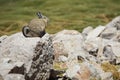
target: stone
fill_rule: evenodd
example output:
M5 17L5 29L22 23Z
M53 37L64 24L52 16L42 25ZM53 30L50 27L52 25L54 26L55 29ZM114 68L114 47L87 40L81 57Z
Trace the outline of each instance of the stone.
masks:
M118 30L115 35L111 40L115 41L120 42L120 30Z
M71 78L75 77L75 75L77 75L78 70L79 72L80 66L78 65L74 65L74 66L66 70L66 75Z
M114 62L115 61L116 57L112 50L112 47L110 45L106 45L103 50L103 56L107 59L101 61L105 61ZM116 63L112 63L114 64Z
M94 38L99 36L103 31L105 28L105 26L99 26L97 27L91 31L89 33L86 39L89 40L90 38Z
M3 59L1 58L6 57L7 59L7 57L11 59L11 61L15 62L18 61L19 61L23 62L27 60L30 61L27 59L31 59L31 58L33 55L34 48L39 40L41 39L39 38L25 38L22 33L17 33L15 34L14 34L8 37L1 43L0 50L0 58Z
M34 49L37 43L40 39L41 38L25 38L21 32L20 33L16 33L10 36L8 36L4 38L2 37L3 38L1 43L0 44L0 73L4 78L9 72L16 73L20 73L21 75L21 72L17 71L18 67L20 71L23 67L22 66L27 63L29 63L30 59L31 60L34 53ZM22 72L23 75L24 71L24 69ZM28 67L24 67L25 69ZM1 40L1 36L0 38Z
M25 63L21 62L12 62L8 61L8 62L3 61L3 63L1 60L0 67L0 74L4 77L9 73L17 73L21 74L25 71L19 71L23 69L21 68L25 68L21 66ZM16 67L17 67L17 68L16 69Z
M112 41L112 40L106 40L106 39L103 39L103 44L104 44L104 46L110 45L109 46L111 46L111 51L108 52L111 52L112 51L113 52L113 58L115 58L116 61L116 64L119 64L120 63L120 54L119 54L120 53L120 43L116 41ZM109 54L109 56L111 55ZM110 49L109 49L110 50ZM114 57L115 56L115 57Z
M65 62L69 59L67 57L63 56L59 56L58 60L60 61L58 62Z
M93 79L99 80L101 78L100 75L101 73L105 73L104 72L102 69L101 65L94 62L83 62L82 65L87 67L87 68L90 72L90 77L88 78L92 79L95 78Z
M9 36L6 35L4 35L0 37L0 43L1 43Z
M117 29L118 30L120 30L120 16L119 16L115 18L110 22L105 26L107 27L113 27Z
M33 57L31 66L28 72L28 73L25 74L25 80L48 80L50 76L50 72L52 68L53 70L53 47L51 37L47 37L45 38L44 38L40 41L38 42L35 48L35 52Z
M2 75L0 73L0 80L4 80Z
M117 31L116 28L112 27L108 27L101 33L100 37L101 37L105 39L111 39L115 36Z
M53 45L55 57L55 60L59 60L58 59L60 55L68 56L69 54L73 54L83 56L87 55L83 53L85 53L82 47L83 41L83 36L81 34L74 30L64 30L62 31L61 31L55 34L55 36L53 38Z
M113 80L113 77L111 72L106 72L101 74L100 73L101 79L102 80Z
M81 65L79 71L77 71L77 74L75 76L76 79L81 80L89 80L91 75L90 69L85 65Z
M6 80L25 80L24 77L25 76L30 74L28 73L32 73L31 71L36 69L37 69L38 73L35 77L37 78L35 79L31 79L31 78L28 80L35 80L39 78L39 75L43 75L43 78L49 78L50 72L51 68L52 70L53 60L53 50L52 41L49 35L47 34L42 38L36 38L38 37L32 38L25 38L22 34L21 32L20 32L7 37L4 39L3 39L0 37L3 41L0 44L0 73L2 77ZM31 75L37 74L33 71L33 74ZM47 74L45 75L46 74L41 74L43 73L42 72ZM44 61L42 64L41 61ZM40 62L40 64L36 64ZM40 55L40 58L38 56ZM40 66L41 68L41 69L39 68ZM39 43L37 42L40 41ZM39 54L43 54L41 55ZM33 68L34 67L36 68Z
M120 57L120 53L119 55L120 49L120 43L115 41L107 40L104 39L103 41L104 45L110 45L112 48L112 50L116 57Z
M101 55L103 52L103 45L104 47L103 43L102 38L98 37L94 38L89 38L87 41L86 39L83 45L83 48L90 54L96 56Z
M27 69L23 66L25 65L23 65L19 67L17 66L14 67L14 68L9 71L9 74L13 73L16 74L20 74L24 75L26 70Z
M91 32L93 29L93 27L89 26L85 28L84 28L82 32L83 37L86 38L88 36L89 32Z
M101 67L100 64L92 63L88 62L84 62L80 64L76 64L75 62L75 64L71 66L71 64L69 67L66 71L66 76L70 77L68 78L75 80L73 79L78 80L89 80L94 79L98 80L102 78L101 77L100 74L104 73L104 72Z
M24 77L24 75L18 74L10 74L6 75L7 76L3 79L6 80L25 80Z

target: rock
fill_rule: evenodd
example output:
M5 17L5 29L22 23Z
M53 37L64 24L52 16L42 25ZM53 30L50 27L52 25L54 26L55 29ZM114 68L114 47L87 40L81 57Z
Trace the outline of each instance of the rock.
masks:
M64 76L63 77L59 76L63 74L64 72L65 74L65 70L59 70L51 69L50 74L49 80L56 80L63 78ZM63 80L64 79L62 79L62 80Z
M99 66L101 65L94 62L90 63L92 62L84 62L81 64L85 66L89 69L90 73L90 77L88 78L93 79L99 80L101 78L100 75L102 73L104 73L104 71L103 71L101 66Z
M112 62L114 62L116 58L112 50L112 47L110 45L106 45L103 50L103 56L107 59L101 61L106 61L109 60L107 61L114 63L112 64L117 64Z
M38 43L35 49L34 58L33 56L31 67L29 71L28 72L27 74L26 72L25 79L26 80L48 80L50 75L50 71L53 67L53 47L51 38L49 36L45 38L44 38L40 41Z
M101 79L102 80L113 80L113 77L111 72L106 72L101 74L100 73Z
M100 36L105 39L111 39L115 36L117 31L116 28L112 27L107 27L101 34Z
M23 65L23 62L12 62L11 64L10 61L6 62L3 61L3 63L0 63L0 73L2 76L5 77L10 71L11 73L13 72L13 73L20 73L21 74L21 71L20 71L22 67L21 66ZM17 69L15 67L18 67L19 69ZM13 71L12 71L13 70ZM20 71L20 72L19 71Z
M0 43L1 43L9 36L6 35L4 35L0 37Z
M78 70L79 72L80 66L78 65L74 65L74 66L66 70L66 75L71 78L75 77L75 75L77 75Z
M10 72L9 70L9 74L13 73L16 74L20 74L24 75L26 71L26 67L25 69L24 65L20 66L21 67L17 66L16 66L12 69L11 70Z
M88 27L83 29L82 34L85 39L88 35L90 31L91 32L93 29L93 27L89 26Z
M111 44L113 52L116 57L116 64L119 64L120 62L120 43L114 42L116 43Z
M19 74L10 74L6 75L6 76L4 80L25 80L23 75Z
M37 43L40 39L41 38L25 38L21 32L19 33L17 33L10 36L8 36L3 39L0 36L0 40L1 39L3 40L1 44L0 42L1 47L0 45L0 73L3 77L7 76L8 73L12 70L14 71L11 72L14 72L15 70L15 74L16 72L17 71L15 67L17 67L21 69L20 67L26 63L28 63L31 59L34 53L34 49ZM22 73L18 71L17 73Z
M90 69L85 65L81 65L79 71L77 71L77 74L75 76L76 79L81 80L89 80L91 75Z
M0 58L7 57L5 58L9 57L13 62L16 61L23 61L23 62L29 59L31 59L31 58L33 55L34 48L39 40L41 39L39 38L25 38L22 33L17 33L15 34L14 34L8 37L1 43L0 50Z
M113 41L109 40L105 40L103 41L105 45L110 45L114 54L117 58L120 58L120 53L119 55L120 51L120 43L118 42Z
M115 56L120 57L120 43L115 42L114 44L114 42L111 44L113 52L115 55Z
M83 45L83 48L90 54L96 56L101 55L103 53L103 49L104 45L102 39L103 38L98 37L94 38L89 38L87 41L86 39Z
M25 74L26 76L30 74L32 77L31 76L29 80L33 80L40 79L39 76L39 75L41 75L45 76L42 78L49 78L50 72L51 68L52 70L53 60L53 51L52 42L49 35L47 34L42 38L26 38L21 34L23 33L17 33L3 39L0 37L1 40L3 40L0 44L0 73L3 77L6 80L25 80L24 77ZM38 73L38 74L33 71L32 73L31 71L36 69ZM34 76L35 73L36 75L36 79L32 76ZM32 62L32 57L34 57L33 60ZM42 74L42 72L45 73L47 74ZM38 64L39 62L40 60L40 64ZM40 66L41 68L41 69L39 68ZM37 42L40 41L39 43ZM41 77L43 76L40 76Z
M103 38L108 39L114 40L120 42L119 39L120 41L120 16L117 17L111 21L111 22L107 24L105 29L101 34L100 36Z
M0 80L4 80L2 75L0 73Z
M120 30L120 16L117 17L111 21L111 22L106 25L106 27L113 27L117 29L118 30Z
M85 53L82 47L83 42L83 38L81 34L74 30L63 30L63 31L56 33L54 37L53 38L53 45L54 49L55 59L58 60L58 57L61 55L69 56L68 55L73 53L73 54L77 55L81 55L82 56L87 55L83 53Z
M74 78L76 80L89 80L95 78L93 79L99 80L101 78L100 74L103 73L104 73L104 72L100 66L99 64L93 64L88 62L84 62L80 64L74 64L73 66L69 66L69 67L66 71L66 76L67 76L72 79Z
M120 30L118 31L117 31L115 35L111 40L118 42L120 42Z
M89 33L86 39L89 40L90 38L94 38L99 36L103 31L105 28L105 26L99 26L97 27L90 32Z
M110 55L113 62L119 64L120 63L120 55L119 52L120 52L120 43L119 42L113 41L112 40L103 39L102 41L104 42L101 43L103 44L103 51L107 45L108 48L107 49L108 52L105 51L106 54L107 54L107 57L109 56L110 57ZM106 55L103 55L104 51L102 53L100 56L102 56L103 61L106 61L106 57L105 57ZM108 58L107 59L110 60L111 63L111 60ZM114 62L114 60L117 60ZM108 47L109 46L109 47ZM104 56L104 57L103 57Z
M59 56L58 60L60 61L58 62L65 62L69 59L67 57L63 56Z

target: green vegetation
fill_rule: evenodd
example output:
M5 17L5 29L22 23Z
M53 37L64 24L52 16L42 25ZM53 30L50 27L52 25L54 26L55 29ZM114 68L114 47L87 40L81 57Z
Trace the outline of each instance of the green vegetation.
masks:
M16 32L21 31L22 27L29 22L32 18L36 18L36 12L40 11L45 15L49 17L50 19L49 27L47 27L47 31L50 33L55 33L61 30L66 29L74 29L80 31L85 27L90 26L96 27L97 26L101 24L102 25L104 25L110 21L115 17L120 15L120 0L0 0L0 36L4 34L11 34Z

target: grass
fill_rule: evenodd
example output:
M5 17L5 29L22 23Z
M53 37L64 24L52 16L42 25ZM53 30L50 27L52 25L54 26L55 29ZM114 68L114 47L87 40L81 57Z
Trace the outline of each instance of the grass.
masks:
M120 78L120 72L118 72L118 70L115 65L113 65L109 63L104 63L101 65L104 71L107 72L111 72L113 75L113 79L115 80L119 80Z
M36 13L36 12L40 11L45 15L50 18L50 22L48 27L47 28L47 32L50 33L55 33L61 30L66 29L73 29L77 30L81 32L83 29L84 28L88 26L92 26L95 27L99 25L105 25L115 17L120 15L120 8L119 3L120 5L120 0L0 0L0 36L3 35L7 34L8 35L22 30L23 25L27 24L31 19L36 18L37 18Z

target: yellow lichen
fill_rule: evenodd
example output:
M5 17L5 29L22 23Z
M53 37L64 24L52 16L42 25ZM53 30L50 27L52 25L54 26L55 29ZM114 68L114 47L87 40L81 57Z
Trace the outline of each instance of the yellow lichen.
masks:
M54 62L53 67L54 69L59 70L66 70L67 68L66 64L62 62Z

